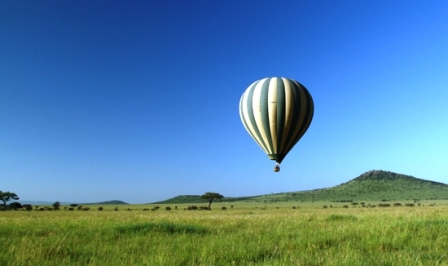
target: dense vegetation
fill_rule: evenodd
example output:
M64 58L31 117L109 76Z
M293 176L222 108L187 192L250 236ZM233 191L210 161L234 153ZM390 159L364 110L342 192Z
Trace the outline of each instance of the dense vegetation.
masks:
M224 198L222 202L236 202L240 201L268 203L281 202L304 202L321 201L344 202L369 201L396 201L405 200L409 201L434 200L448 199L448 185L441 183L419 179L414 177L386 171L369 171L350 181L334 187L306 191L290 192L248 197L234 198ZM180 196L158 203L168 203L172 204L179 203L195 203L201 201L200 196Z

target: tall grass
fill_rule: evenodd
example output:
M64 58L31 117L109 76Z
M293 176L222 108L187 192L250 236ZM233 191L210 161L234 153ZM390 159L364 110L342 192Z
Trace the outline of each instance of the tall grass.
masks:
M448 265L448 208L444 206L430 207L369 209L365 208L335 209L298 208L270 208L265 209L236 205L234 209L223 211L216 207L211 211L186 211L182 209L169 211L160 210L152 212L138 211L106 211L0 212L0 265Z

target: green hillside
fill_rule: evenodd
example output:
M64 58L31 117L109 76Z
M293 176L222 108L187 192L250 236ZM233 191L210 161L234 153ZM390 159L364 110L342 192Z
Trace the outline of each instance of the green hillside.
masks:
M448 185L441 183L419 179L411 176L385 171L369 171L350 181L333 187L315 190L265 195L253 198L254 201L272 202L281 201L332 201L336 202L367 201L381 201L404 200L435 200L448 199Z
M157 202L151 203L154 204L172 204L193 203L204 203L205 201L201 199L201 195L182 195L172 198L168 199L168 200ZM225 202L247 201L253 200L254 197L226 197L220 201Z
M437 182L419 179L411 176L380 170L373 170L365 173L345 183L332 187L306 191L289 192L247 197L235 198L223 198L224 202L236 201L257 202L269 203L276 202L299 202L322 201L344 202L361 201L391 201L406 200L410 201L415 200L437 200L448 199L448 185ZM180 196L158 203L196 203L201 202L200 195L194 196Z
M95 203L89 203L79 204L82 205L116 205L129 204L125 202L120 200L112 200L110 201L106 201Z
M202 202L200 196L201 195L181 195L164 201L156 202L152 203L155 204L173 204L192 203L198 203Z

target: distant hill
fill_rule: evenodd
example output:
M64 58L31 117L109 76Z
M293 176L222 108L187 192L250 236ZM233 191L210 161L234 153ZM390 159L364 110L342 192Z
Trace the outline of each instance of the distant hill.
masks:
M448 199L448 185L443 183L425 180L406 175L380 170L371 170L345 183L332 187L305 191L289 192L237 198L224 198L222 202L239 201L268 203L279 202L286 202L288 201L295 202L326 201L341 202L364 201L392 201L405 200L409 201L418 200L437 200ZM190 196L180 196L164 201L156 203L196 203L201 202L200 195Z
M254 197L253 200L260 201L331 201L337 202L366 201L419 200L435 200L448 199L448 185L437 182L419 179L411 176L380 170L375 170L366 172L354 179L340 185L328 188L297 192L284 193Z
M201 195L181 195L173 198L168 199L168 200L151 203L152 204L173 204L192 203L204 203L205 201L201 199ZM220 201L224 202L228 202L243 201L252 200L253 197L226 197Z
M181 196L177 196L164 201L155 202L152 204L171 204L178 203L176 204L187 203L199 203L203 202L200 197L200 195L179 195Z
M106 201L95 203L85 203L80 205L116 205L129 204L123 201L117 200L112 200L110 201Z

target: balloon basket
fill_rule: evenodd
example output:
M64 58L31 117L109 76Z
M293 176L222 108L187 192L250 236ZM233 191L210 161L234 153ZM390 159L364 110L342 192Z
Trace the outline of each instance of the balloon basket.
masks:
M279 172L280 170L279 164L278 166L277 164L274 168L274 172Z

